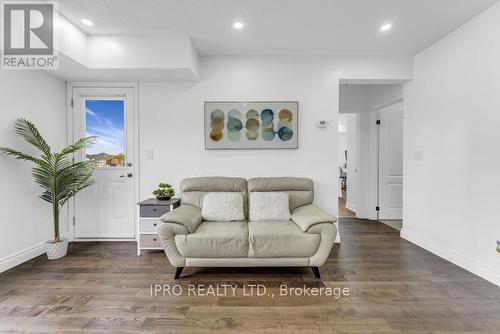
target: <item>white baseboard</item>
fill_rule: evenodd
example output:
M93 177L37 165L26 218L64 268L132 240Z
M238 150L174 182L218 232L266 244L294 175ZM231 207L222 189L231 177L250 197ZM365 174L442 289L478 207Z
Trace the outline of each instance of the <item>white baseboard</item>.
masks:
M334 244L340 244L341 242L340 233L339 224L338 222L333 224L335 225L335 226L337 230L336 236L334 242Z
M37 244L26 249L15 253L8 256L4 258L0 259L0 273L5 271L14 267L30 260L45 253L46 249L45 241L41 243ZM67 235L61 235L61 238L67 238Z
M410 242L417 245L434 254L488 281L500 287L500 272L492 270L485 265L474 260L460 255L451 250L408 230L403 227L401 231L401 237Z
M356 206L351 204L352 203L348 203L348 201L346 204L346 208L354 212L355 214L356 212Z
M44 243L37 244L22 251L13 254L5 258L0 260L0 273L34 258L45 253L46 249L45 241Z

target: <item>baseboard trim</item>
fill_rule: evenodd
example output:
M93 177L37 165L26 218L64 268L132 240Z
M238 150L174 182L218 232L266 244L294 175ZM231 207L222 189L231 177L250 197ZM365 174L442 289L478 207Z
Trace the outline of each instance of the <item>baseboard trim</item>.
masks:
M341 239L340 234L339 226L338 222L333 224L335 225L335 226L337 230L336 236L334 242L334 244L339 244L341 243Z
M466 270L500 287L500 273L492 270L483 264L478 262L475 260L460 255L451 250L436 243L404 228L404 225L400 234L402 238L434 254Z
M18 252L12 254L0 260L0 273L1 273L30 260L45 253L46 251L46 247L45 242L42 242ZM61 238L66 238L69 236L66 234L61 236Z
M5 258L0 260L0 273L8 270L14 267L30 260L45 253L46 249L45 242L34 245L24 250L13 254Z
M348 210L349 208L349 210L354 212L355 214L356 212L356 206L353 205L349 203L345 203L347 204L345 205Z

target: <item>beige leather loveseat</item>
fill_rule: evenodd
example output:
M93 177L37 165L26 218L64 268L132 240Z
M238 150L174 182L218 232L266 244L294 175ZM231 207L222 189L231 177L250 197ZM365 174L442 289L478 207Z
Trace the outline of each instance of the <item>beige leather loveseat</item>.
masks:
M337 232L335 217L321 210L313 204L314 191L312 179L284 177L278 178L255 178L247 180L242 178L210 177L184 179L181 184L181 206L163 216L161 225L158 233L165 252L171 264L177 268L175 278L179 277L184 267L221 267L310 266L315 276L319 279L319 267L323 265L331 252ZM201 212L203 197L210 192L237 192L243 196L243 203L246 220L225 222L203 221ZM249 196L250 192L279 192L288 194L291 216L291 220L283 221L248 221Z

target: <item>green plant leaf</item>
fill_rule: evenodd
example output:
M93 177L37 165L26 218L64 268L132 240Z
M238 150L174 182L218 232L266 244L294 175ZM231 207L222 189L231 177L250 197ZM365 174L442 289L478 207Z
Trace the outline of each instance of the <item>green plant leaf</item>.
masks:
M68 146L61 151L60 154L64 156L81 150L83 149L90 148L95 142L97 138L98 137L92 136L91 137L87 137L79 139L77 142Z
M46 142L38 130L33 123L23 118L19 118L16 122L15 129L16 133L25 139L29 143L36 147L40 150L47 155L51 154L51 150L49 145Z
M37 163L38 161L38 159L27 154L20 152L16 150L5 147L0 147L0 152L1 152L7 155L12 156L19 160L31 161Z

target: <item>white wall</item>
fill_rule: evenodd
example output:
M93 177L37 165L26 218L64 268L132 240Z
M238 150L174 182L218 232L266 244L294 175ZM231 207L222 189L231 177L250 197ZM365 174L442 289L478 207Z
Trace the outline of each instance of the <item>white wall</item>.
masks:
M56 35L55 42L59 44L54 46L58 51L82 65L87 65L89 52L88 45L88 37L85 33L59 13L56 13L54 20L55 31Z
M347 149L347 133L345 132L339 132L338 152L338 166L344 166L344 165L347 161L345 156L345 152Z
M495 283L500 286L500 255L495 252L495 242L500 239L500 222L498 211L500 200L500 157L499 153L500 133L500 4L499 3L415 57L415 80L405 87L404 224L402 236L447 259ZM424 161L417 161L415 157L417 151L424 151Z
M339 114L339 118L337 126L338 128L338 145L337 143L338 150L338 154L336 170L338 174L339 179L338 196L342 198L342 192L340 178L340 167L344 167L347 162L345 155L345 151L347 150L347 132L346 134L347 120L344 114Z
M339 88L339 113L354 113L365 112L368 108L368 85L350 85L342 84Z
M350 114L341 114L346 116L347 124L347 149L348 153L347 160L347 187L346 204L347 208L353 211L357 210L356 206L357 200L357 179L358 157L357 120L357 114L354 113Z
M193 46L190 37L186 35L172 35L160 34L142 35L96 35L88 36L88 67L96 69L127 69L131 68L135 69L166 68L191 68L193 61L192 57L198 57L193 51Z
M0 272L25 261L44 252L44 247L43 243L53 237L53 231L51 205L38 198L40 190L34 183L31 173L31 165L27 162L0 155L0 166L1 183L0 192ZM66 120L65 85L63 81L39 71L0 71L0 145L16 148L25 151L35 153L31 147L15 134L14 125L16 118L21 117L27 118L35 123L53 149L57 150L63 147L66 142ZM68 230L66 210L61 215L61 233L65 234Z
M338 164L337 141L338 88L339 78L359 77L358 69L363 69L365 78L411 78L411 63L406 59L347 59L292 57L215 57L202 59L200 65L200 82L189 84L141 83L139 89L141 170L140 174L141 198L149 197L152 189L161 181L171 182L178 191L180 182L184 177L214 175L250 177L257 176L297 176L310 177L315 181L316 193L316 203L332 213L337 214L338 176L336 169ZM299 150L218 151L204 151L203 126L203 102L211 100L299 100ZM317 129L316 122L321 119L327 119L332 126L325 129ZM154 150L154 160L146 160L147 150Z
M347 149L347 115L345 114L339 114L338 127L338 166L344 166L347 162L345 154L345 152Z

